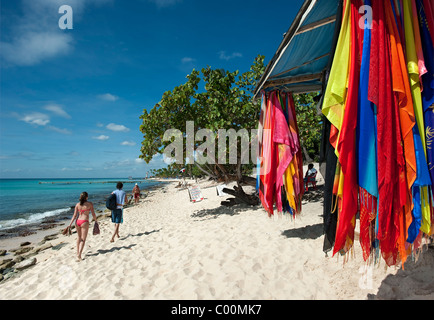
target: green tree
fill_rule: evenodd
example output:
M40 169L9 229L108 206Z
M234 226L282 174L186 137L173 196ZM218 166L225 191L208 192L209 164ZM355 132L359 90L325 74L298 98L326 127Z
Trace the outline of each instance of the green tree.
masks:
M237 131L241 129L256 129L258 122L260 109L258 103L252 100L253 91L264 70L264 56L258 56L255 60L249 71L239 75L239 71L230 72L221 69L203 68L201 72L194 70L187 77L187 82L163 94L161 101L148 112L145 108L141 117L142 121L140 129L144 137L142 144L140 157L148 163L158 153L163 153L165 148L174 141L163 141L164 132L170 129L176 129L185 132L187 121L194 121L195 130L206 128L215 133L216 140L214 145L218 146L218 129L233 129ZM249 171L249 166L241 166L241 146L237 141L237 164L222 164L217 161L214 165L208 163L201 165L194 162L196 174L203 173L217 180L229 181L234 180L240 183L247 178L243 175ZM183 153L186 160L186 135L184 134ZM203 81L203 90L199 92L200 81ZM195 142L194 149L204 142Z
M321 140L322 120L321 115L318 115L316 105L315 97L318 96L318 92L299 94L294 95L294 100L296 111L297 122L299 129L300 137L300 141L303 151L304 158L307 162L311 162L313 160L317 161L319 158L319 153Z

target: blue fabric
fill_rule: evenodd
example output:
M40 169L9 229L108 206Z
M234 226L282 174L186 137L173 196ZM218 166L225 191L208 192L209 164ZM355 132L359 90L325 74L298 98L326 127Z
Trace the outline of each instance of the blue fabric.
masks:
M428 168L432 184L434 184L434 150L433 146L434 140L434 114L431 106L434 102L434 52L433 45L427 25L426 16L423 5L421 0L417 0L416 3L418 7L422 45L425 61L425 65L428 71L427 73L422 76L422 83L423 87L422 96L422 100L424 112L424 121L425 127Z
M408 229L408 238L406 242L413 243L419 233L420 228L422 220L421 197L421 193L420 186L426 186L431 185L431 181L421 139L419 132L418 126L416 124L413 128L414 141L416 161L417 169L417 176L415 182L413 186L413 201L414 207L412 212L413 220L411 224Z
M414 184L418 186L427 186L431 185L431 182L429 174L426 160L422 142L418 127L416 124L413 128L414 143L417 169L417 176Z
M356 131L356 142L358 174L358 184L370 194L378 198L377 156L376 147L377 138L376 133L375 109L373 103L368 100L369 75L370 59L371 29L367 28L364 31L363 52L362 57L360 77L358 102L359 106L358 111L358 123ZM366 0L365 4L370 6L370 0ZM365 25L368 23L365 20Z
M421 200L420 187L416 186L413 186L413 201L414 207L412 211L412 215L413 219L411 224L408 229L408 235L407 242L411 244L415 241L416 237L418 236L421 225L422 219L421 204Z

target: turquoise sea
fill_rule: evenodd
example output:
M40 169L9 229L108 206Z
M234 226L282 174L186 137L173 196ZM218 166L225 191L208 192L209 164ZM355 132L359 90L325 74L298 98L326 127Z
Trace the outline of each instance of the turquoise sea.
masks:
M93 202L96 210L105 210L105 200L112 191L116 189L116 185L118 181L122 181L124 185L123 190L130 195L135 183L139 185L140 189L146 193L146 189L159 185L160 183L152 180L134 179L125 179L0 179L0 238L9 229L15 229L25 227L29 225L39 224L47 219L54 220L71 219L73 212L72 208L77 203L81 193L85 190L89 195L89 201Z

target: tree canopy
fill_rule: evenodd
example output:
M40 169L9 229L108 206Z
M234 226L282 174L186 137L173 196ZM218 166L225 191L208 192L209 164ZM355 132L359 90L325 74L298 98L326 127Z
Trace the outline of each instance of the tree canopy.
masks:
M149 163L154 155L163 153L165 148L171 144L173 140L164 140L165 131L176 129L183 133L183 159L187 160L187 137L185 133L187 122L194 121L195 130L203 129L205 128L215 133L215 139L218 139L218 129L228 130L255 129L258 123L260 109L257 102L252 101L253 91L264 70L264 56L258 56L255 60L249 71L240 74L238 70L232 72L220 69L204 68L200 72L194 69L187 77L187 82L163 94L161 101L152 108L149 112L145 109L141 118L143 122L140 129L144 136L142 144L140 157ZM200 170L213 178L227 181L235 176L241 177L243 168L237 160L237 164L219 163L196 164ZM204 142L194 140L194 149ZM237 159L241 159L241 150L239 150ZM199 85L203 85L203 90L199 91Z
M260 110L260 102L253 100L254 88L265 70L264 63L264 56L259 55L254 61L249 71L240 74L239 70L231 72L221 69L213 69L209 66L200 71L194 70L188 75L186 82L170 91L164 92L160 102L149 111L145 109L141 115L142 123L140 129L144 137L142 144L140 157L149 163L156 154L162 154L166 148L174 142L174 138L165 140L165 133L170 130L176 130L181 133L182 145L182 158L183 162L169 168L175 172L185 166L191 173L194 166L195 175L204 174L215 179L224 181L233 180L240 182L244 176L250 174L256 163L241 164L241 154L240 139L236 140L237 159L235 163L222 163L216 159L215 163L197 163L188 152L188 144L187 123L194 122L194 130L206 129L213 133L212 139L218 140L219 129L238 131L244 129L251 130L257 128ZM300 137L305 159L309 160L317 158L321 135L321 117L317 115L314 98L318 93L294 95ZM194 150L203 145L204 141L195 137L192 141ZM205 154L209 155L209 149L205 149ZM216 140L214 146L219 145Z

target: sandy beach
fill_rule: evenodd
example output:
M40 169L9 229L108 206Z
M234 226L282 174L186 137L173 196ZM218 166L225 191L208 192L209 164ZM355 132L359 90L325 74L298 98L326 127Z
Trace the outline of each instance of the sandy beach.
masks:
M194 203L190 201L188 189L177 188L178 181L174 181L160 188L153 190L139 204L124 210L124 222L120 228L120 238L110 243L113 227L108 217L100 220L101 235L93 236L90 231L84 252L84 261L76 262L76 234L69 237L60 235L47 243L53 246L35 255L36 264L6 280L0 281L0 299L106 300L110 299L171 300L324 300L405 299L434 299L434 249L429 246L416 262L407 262L404 270L396 268L386 268L383 260L379 265L367 266L363 261L361 248L357 240L352 255L344 262L344 257L327 257L322 251L323 240L322 227L322 198L318 196L303 202L303 213L294 220L287 216L269 218L261 207L250 207L242 204L227 208L219 204L228 197L218 197L216 190L216 185L210 181L199 181L204 201ZM15 257L9 253L1 259ZM28 240L21 238L15 245Z

